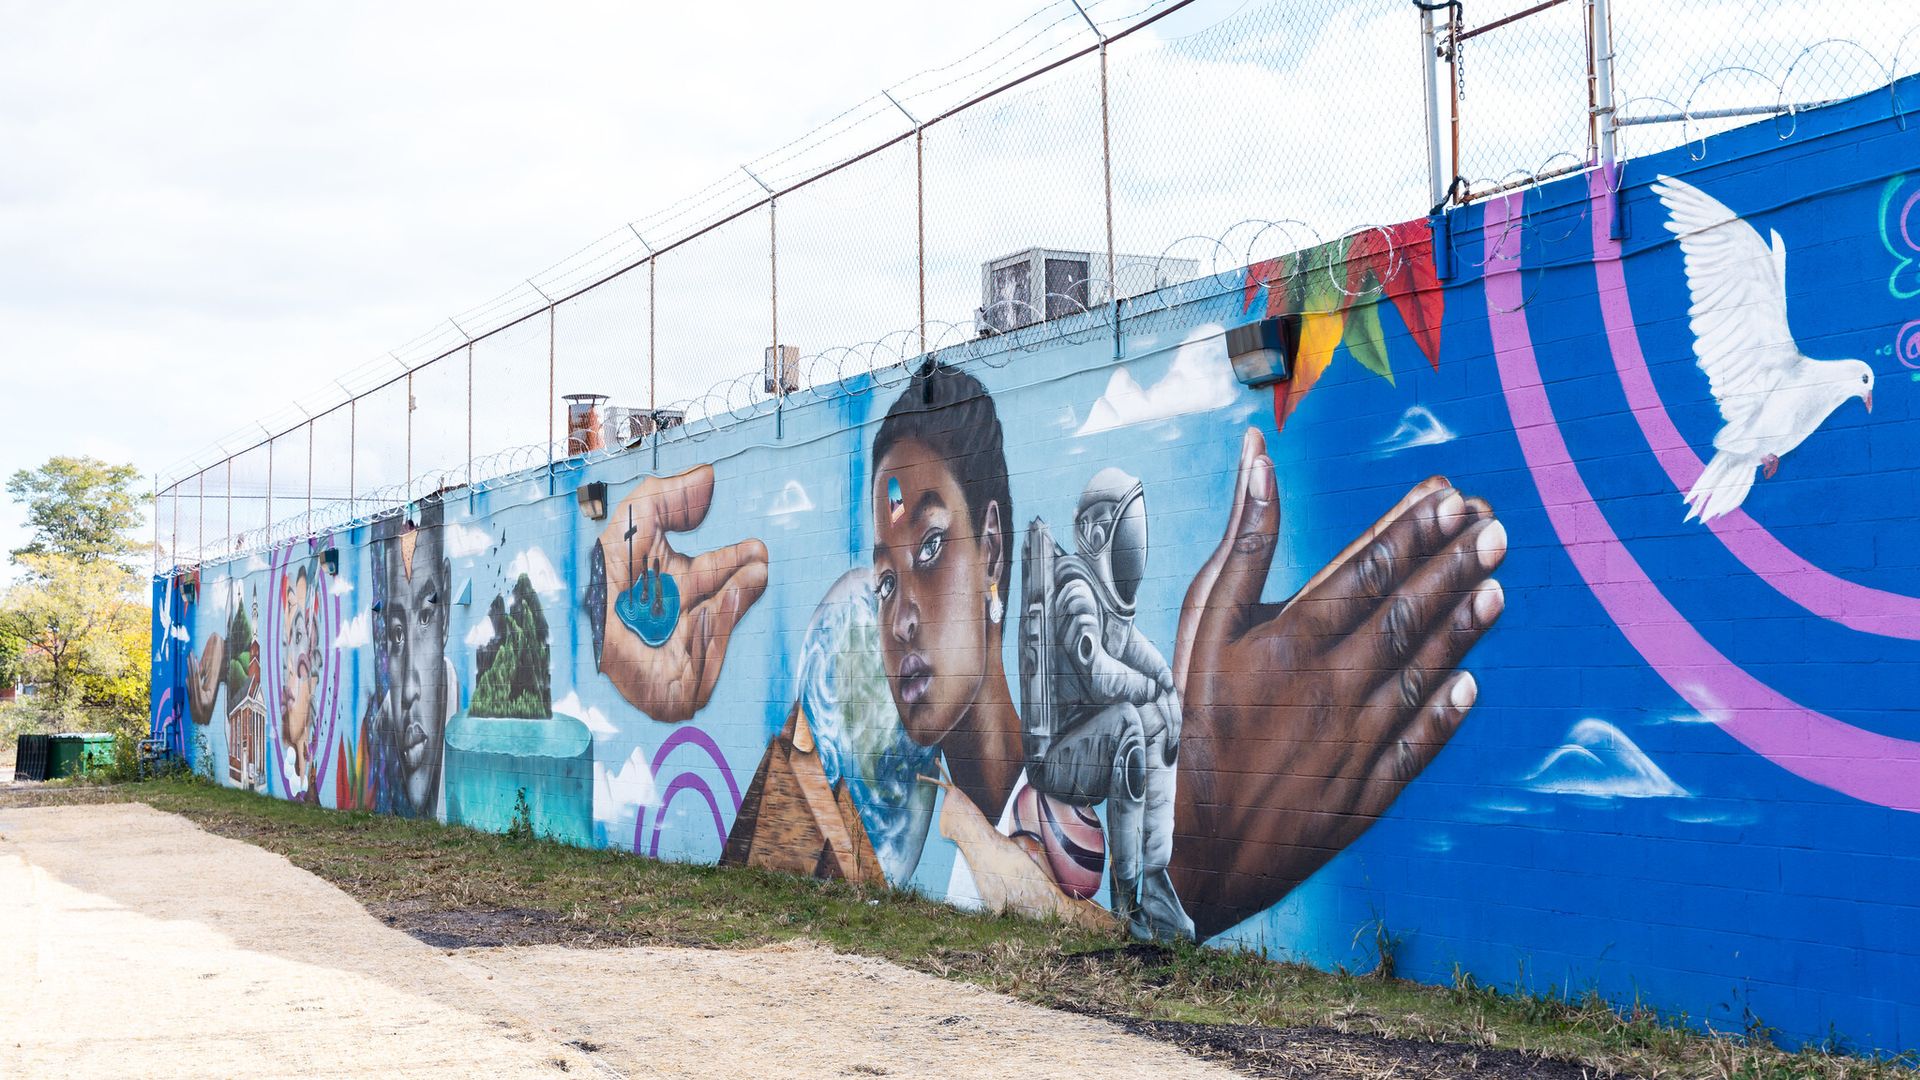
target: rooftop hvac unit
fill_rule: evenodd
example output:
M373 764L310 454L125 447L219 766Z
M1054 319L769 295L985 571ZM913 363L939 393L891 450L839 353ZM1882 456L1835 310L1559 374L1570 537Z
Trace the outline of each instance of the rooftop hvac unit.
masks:
M1075 314L1107 304L1114 298L1116 284L1119 297L1124 299L1192 279L1199 271L1197 260L1125 255L1115 255L1116 268L1108 265L1106 253L1032 248L982 263L982 306L976 311L975 328L980 335L1004 333L1036 323Z
M777 346L778 360L776 364L776 347L770 346L764 350L763 365L763 385L766 393L783 395L795 393L799 388L799 347L792 345Z
M657 432L679 426L684 420L684 412L676 409L649 409L608 405L602 411L605 443L609 446L632 447Z

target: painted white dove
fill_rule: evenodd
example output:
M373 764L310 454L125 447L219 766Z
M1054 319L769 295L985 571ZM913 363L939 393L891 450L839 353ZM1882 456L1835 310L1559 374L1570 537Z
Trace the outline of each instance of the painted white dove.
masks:
M1770 244L1722 203L1680 180L1661 174L1652 189L1671 213L1665 227L1679 238L1691 297L1690 317L1698 366L1707 376L1724 423L1712 441L1717 452L1684 499L1689 508L1685 520L1709 521L1740 507L1754 482L1756 468L1773 477L1783 456L1795 448L1848 399L1861 398L1870 413L1875 374L1867 364L1857 359L1815 360L1800 352L1788 325L1785 244L1776 230Z

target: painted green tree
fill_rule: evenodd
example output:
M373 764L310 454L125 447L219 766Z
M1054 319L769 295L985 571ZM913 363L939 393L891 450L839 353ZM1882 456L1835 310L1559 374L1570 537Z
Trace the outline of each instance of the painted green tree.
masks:
M520 575L513 589L510 608L499 595L493 600L488 613L494 637L476 651L476 681L469 708L471 715L483 717L538 719L552 716L548 625L528 575Z

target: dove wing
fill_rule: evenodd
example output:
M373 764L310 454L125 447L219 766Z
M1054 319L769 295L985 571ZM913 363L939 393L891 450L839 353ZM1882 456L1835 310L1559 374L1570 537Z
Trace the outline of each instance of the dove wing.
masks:
M1717 200L1687 183L1662 175L1652 187L1670 213L1665 227L1680 240L1691 299L1689 314L1698 366L1707 375L1726 427L1738 433L1750 427L1770 393L1781 385L1802 360L1788 326L1785 281L1785 246L1776 232L1771 249L1754 228Z

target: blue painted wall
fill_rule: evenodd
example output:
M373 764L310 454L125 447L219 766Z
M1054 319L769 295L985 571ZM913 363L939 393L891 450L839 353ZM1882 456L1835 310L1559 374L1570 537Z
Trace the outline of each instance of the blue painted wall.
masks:
M1401 935L1400 974L1636 1001L1725 1030L1759 1021L1794 1041L1838 1034L1858 1048L1920 1045L1920 730L1913 704L1920 681L1920 422L1920 127L1884 92L1860 99L1468 209L1374 233L1249 270L1212 298L1185 293L1132 302L1117 363L1106 326L1071 321L941 354L937 374L893 368L735 425L678 431L658 446L443 497L344 533L156 582L155 726L222 779L284 797L447 818L458 799L526 797L535 828L668 859L744 861L887 880L961 903L1015 903L1099 922L1115 904L1112 853L1142 844L1143 896L1174 897L1200 937L1324 965L1371 966L1367 923ZM1021 682L1029 522L1043 518L1064 553L1088 550L1075 513L1107 467L1138 479L1147 529L1132 618L1098 640L1140 683L1081 675L1051 658L1054 722L1140 732L1150 753L1143 838L1115 824L1112 799L1082 799L1042 775L1020 735L1040 714ZM1279 394L1234 381L1224 331L1272 314L1299 335L1297 374ZM1726 486L1691 520L1685 499L1719 438L1755 480L1736 508ZM649 584L620 617L629 539L672 578L681 610L654 612ZM1871 384L1839 386L1856 368L1797 367L1792 344L1812 358L1862 360ZM1185 924L1148 903L1135 930L1177 933ZM606 518L583 513L576 490L606 483ZM485 828L513 820L511 805L459 813ZM1151 813L1174 777L1172 827ZM981 443L980 416L998 419L1001 448ZM956 404L916 412L927 392Z

